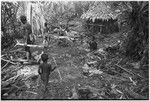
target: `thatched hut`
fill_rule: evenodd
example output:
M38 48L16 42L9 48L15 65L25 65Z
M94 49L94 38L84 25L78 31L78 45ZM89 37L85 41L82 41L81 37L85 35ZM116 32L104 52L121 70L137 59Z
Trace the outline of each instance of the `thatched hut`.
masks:
M91 32L97 33L99 32L103 34L107 34L117 32L119 31L117 20L118 13L114 11L112 11L112 9L110 7L109 2L102 1L99 1L95 2L93 6L89 8L89 10L81 16L82 19L86 19L88 21L86 21L88 29L90 29L93 31Z

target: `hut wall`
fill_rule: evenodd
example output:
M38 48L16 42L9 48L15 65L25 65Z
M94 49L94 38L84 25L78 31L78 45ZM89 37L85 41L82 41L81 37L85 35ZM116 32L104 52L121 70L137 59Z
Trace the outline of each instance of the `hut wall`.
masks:
M92 22L92 20L87 20L87 28L92 30L89 30L93 33L95 33L95 34L100 32L101 29L101 34L112 34L116 32L119 32L119 28L118 25L117 20L115 20L111 19L107 21L98 19L96 19L95 22Z

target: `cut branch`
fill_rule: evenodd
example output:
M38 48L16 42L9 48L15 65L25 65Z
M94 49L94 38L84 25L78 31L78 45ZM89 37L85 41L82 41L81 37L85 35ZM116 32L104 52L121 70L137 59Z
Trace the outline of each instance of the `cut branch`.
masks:
M9 60L8 60L1 58L1 60L8 62L12 64L17 65L17 63L12 62Z
M29 44L21 43L17 41L17 44L15 46L19 45L20 46L25 46L32 47L36 48L36 47L40 48L44 48L44 47L43 43L42 45L33 45ZM66 38L67 39L66 37L59 37L55 36L56 39L62 39ZM54 43L53 45L47 46L50 47L51 47L55 45ZM69 38L68 40L70 41Z
M10 63L8 62L1 68L3 69Z
M28 91L26 91L26 92L34 94L38 94L36 92Z
M32 47L36 47L43 48L45 46L43 45L33 45L29 44L21 43L17 40L17 44L15 46L19 45L20 46L25 46Z
M2 81L2 88L14 82L16 82L14 81L18 78L18 74L17 76L15 76L5 81Z

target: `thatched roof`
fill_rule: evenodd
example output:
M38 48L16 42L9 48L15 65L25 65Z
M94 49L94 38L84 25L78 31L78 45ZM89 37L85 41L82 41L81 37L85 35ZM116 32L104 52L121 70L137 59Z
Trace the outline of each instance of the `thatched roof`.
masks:
M82 19L91 19L94 23L95 19L107 20L112 19L116 19L118 15L118 13L111 10L110 6L109 6L108 2L102 1L98 1L94 3L94 6L90 7L88 11L81 16Z

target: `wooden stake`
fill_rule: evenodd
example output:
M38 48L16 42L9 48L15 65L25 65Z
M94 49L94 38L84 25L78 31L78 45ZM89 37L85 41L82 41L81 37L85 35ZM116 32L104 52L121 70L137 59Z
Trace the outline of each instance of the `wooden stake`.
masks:
M62 79L59 69L57 69L57 71L59 75L61 82L62 80Z

